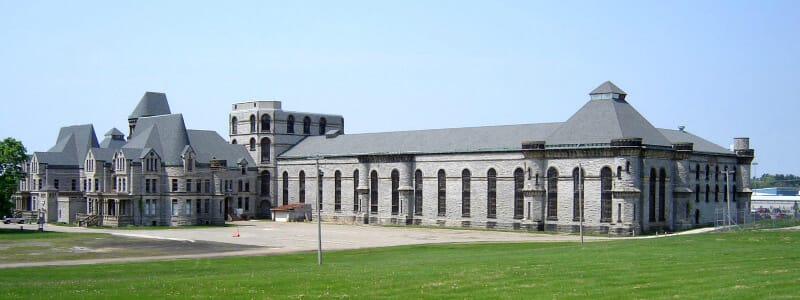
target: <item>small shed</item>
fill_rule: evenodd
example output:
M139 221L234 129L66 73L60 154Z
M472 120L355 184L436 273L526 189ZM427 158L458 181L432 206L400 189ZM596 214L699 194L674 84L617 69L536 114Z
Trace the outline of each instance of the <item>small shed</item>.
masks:
M312 206L308 204L297 203L280 206L271 209L274 221L287 222L293 222L310 220L310 217L312 213L311 207Z

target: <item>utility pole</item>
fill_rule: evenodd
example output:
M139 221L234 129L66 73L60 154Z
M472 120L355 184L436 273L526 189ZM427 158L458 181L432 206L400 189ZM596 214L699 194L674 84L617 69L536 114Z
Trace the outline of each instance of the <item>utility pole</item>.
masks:
M318 234L318 265L322 265L322 248L321 227L321 212L322 190L322 181L321 179L324 173L321 170L319 166L319 157L316 158L317 180L317 212Z

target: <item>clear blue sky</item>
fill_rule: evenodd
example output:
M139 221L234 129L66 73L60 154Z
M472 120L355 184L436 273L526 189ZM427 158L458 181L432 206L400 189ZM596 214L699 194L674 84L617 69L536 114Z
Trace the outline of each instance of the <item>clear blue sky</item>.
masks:
M589 91L609 79L628 93L628 101L658 128L675 128L684 124L687 130L727 148L734 137L747 136L756 150L757 172L800 174L800 145L795 118L800 112L800 1L251 1L0 1L0 92L4 112L0 118L0 139L8 136L21 140L29 151L45 151L54 144L60 126L93 123L100 139L113 126L127 133L127 117L145 91L166 92L173 112L183 113L189 128L215 130L227 138L227 116L233 102L279 99L288 110L342 114L349 133L564 121L587 101Z

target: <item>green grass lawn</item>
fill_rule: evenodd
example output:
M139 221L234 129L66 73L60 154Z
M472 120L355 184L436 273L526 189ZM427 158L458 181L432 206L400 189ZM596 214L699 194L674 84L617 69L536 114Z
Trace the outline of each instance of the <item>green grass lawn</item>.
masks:
M316 253L284 255L77 266L0 269L0 298L82 298L254 298L258 299L343 298L367 299L378 298L414 299L419 298L439 299L443 298L478 299L489 298L522 299L538 298L551 299L579 298L584 299L655 299L659 298L700 299L729 299L800 298L800 231L742 231L651 239L588 243L583 246L575 243L454 244L394 247L325 253L323 266L316 266Z

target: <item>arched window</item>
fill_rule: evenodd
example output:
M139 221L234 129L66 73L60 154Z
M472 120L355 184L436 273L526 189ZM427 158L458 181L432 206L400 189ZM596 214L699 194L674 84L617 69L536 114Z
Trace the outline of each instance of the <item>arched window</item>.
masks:
M700 186L701 185L697 184L695 186L695 202L698 203L700 202Z
M550 220L557 220L557 210L558 188L558 171L553 167L548 169L546 176L547 176L547 218Z
M305 203L306 201L306 197L305 199L306 194L305 177L305 172L300 170L298 179L299 183L299 203Z
M310 134L311 120L308 116L305 116L303 120L303 134Z
M737 201L736 197L737 189L737 185L734 184L732 187L731 194L731 200L732 202L736 202Z
M250 123L250 133L252 133L256 132L256 119L255 115L251 115L249 119Z
M399 214L399 173L396 169L391 172L391 214L395 215Z
M270 195L271 175L268 171L262 171L261 174L261 179L260 194L263 196L268 196Z
M295 132L294 129L294 127L295 119L293 115L289 115L287 119L287 127L286 131L291 134Z
M714 197L715 202L719 202L719 184L715 184Z
M414 214L420 216L422 215L423 209L422 211L423 205L423 175L421 170L415 170L414 187Z
M232 139L231 144L235 145L238 144L237 140L236 139Z
M438 199L437 206L437 216L446 216L446 175L444 170L439 170L437 174Z
M470 206L471 190L470 186L471 182L471 172L467 169L462 170L462 217L470 217Z
M695 179L699 181L700 179L700 165L698 164L696 164L695 175Z
M360 207L359 202L359 195L358 191L359 181L359 172L356 168L353 173L353 211L355 212L359 211Z
M497 172L493 169L489 169L487 173L487 218L496 218L496 210L497 188Z
M524 183L524 172L522 168L517 168L514 172L514 201L513 205L514 209L514 219L522 219L524 216L524 197L523 193Z
M658 201L658 211L659 221L666 221L666 171L662 168L660 171L659 182L658 193L659 197Z
M270 160L270 155L271 141L267 138L263 138L261 141L261 162L269 162Z
M709 165L705 165L705 180L708 181L709 179L710 173L710 169Z
M611 222L612 216L612 170L608 167L602 168L600 173L601 181L601 222Z
M267 132L271 130L271 119L270 115L266 114L265 114L261 116L261 131L263 131Z
M581 213L584 205L582 200L584 195L583 187L585 180L585 172L579 168L575 168L572 173L573 183L573 221L580 221L581 217Z
M617 168L617 179L621 179L622 168L623 167L619 166Z
M282 185L282 204L284 205L288 205L289 203L289 178L288 172L284 172L283 174Z
M710 186L711 185L707 184L705 186L705 202L708 203L709 201L710 190Z
M370 178L370 212L374 214L378 214L378 199L379 193L378 195L379 189L378 180L379 180L377 171L372 171Z
M341 209L341 173L338 169L336 172L335 170L334 181L334 193L335 191L334 198L334 210L336 211L340 211Z
M320 119L319 124L319 133L320 135L324 135L326 132L327 121L324 117Z
M251 151L255 151L256 149L256 142L254 138L251 138L249 144L249 150Z
M231 120L231 126L230 130L231 134L237 134L238 119L236 117L232 117Z
M657 174L655 169L651 169L649 181L649 221L654 222L656 221L656 192Z

